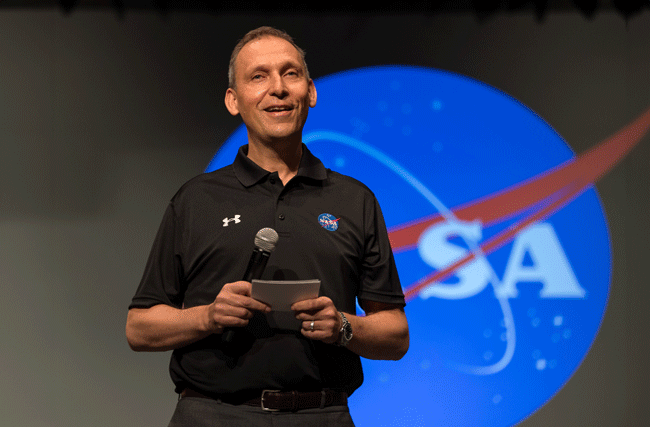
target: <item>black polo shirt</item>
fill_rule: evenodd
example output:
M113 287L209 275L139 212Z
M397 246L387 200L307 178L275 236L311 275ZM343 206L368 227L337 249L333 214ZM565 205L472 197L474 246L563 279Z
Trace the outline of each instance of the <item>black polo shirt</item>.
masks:
M159 304L185 308L212 303L224 284L241 280L252 252L256 233L264 227L275 228L280 238L270 257L262 278L277 280L321 279L321 294L331 298L338 310L350 313L356 312L355 298L404 305L404 299L381 211L373 193L359 181L327 169L303 144L303 154L297 175L285 187L277 175L259 167L247 157L247 146L241 147L232 165L196 177L184 184L170 201L152 248L142 280L130 306L146 308ZM299 390L342 389L351 394L363 381L360 358L347 349L304 338L297 327L287 326L280 317L257 314L246 328L239 328L232 343L225 345L217 334L172 352L170 372L178 393L187 386L207 394L256 393L264 389Z

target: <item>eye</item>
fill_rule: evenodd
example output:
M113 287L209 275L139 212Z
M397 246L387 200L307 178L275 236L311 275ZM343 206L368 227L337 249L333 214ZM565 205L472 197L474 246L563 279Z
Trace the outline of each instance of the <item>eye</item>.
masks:
M266 74L262 72L256 72L251 75L251 80L254 81L260 81L264 79Z

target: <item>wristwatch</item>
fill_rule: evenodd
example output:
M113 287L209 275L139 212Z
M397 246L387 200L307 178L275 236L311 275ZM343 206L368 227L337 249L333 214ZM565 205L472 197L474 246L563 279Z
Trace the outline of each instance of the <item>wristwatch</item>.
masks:
M341 312L339 312L342 321L342 325L339 334L339 338L337 344L339 346L345 347L352 338L353 334L351 325L344 314Z

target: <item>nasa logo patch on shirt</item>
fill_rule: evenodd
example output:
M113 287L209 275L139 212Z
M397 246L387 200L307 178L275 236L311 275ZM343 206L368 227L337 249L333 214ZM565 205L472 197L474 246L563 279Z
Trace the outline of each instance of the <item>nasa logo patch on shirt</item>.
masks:
M329 231L336 231L338 228L338 223L339 219L338 219L334 216L328 213L324 213L319 215L318 220L319 224L324 228Z

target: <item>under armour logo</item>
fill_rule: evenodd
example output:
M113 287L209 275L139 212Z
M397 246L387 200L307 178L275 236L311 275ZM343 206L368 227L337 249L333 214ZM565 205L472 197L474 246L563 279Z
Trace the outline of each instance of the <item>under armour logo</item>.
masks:
M229 224L229 223L234 221L235 224L237 224L241 222L240 217L240 215L236 215L232 218L224 218L223 221L223 227L227 227Z

